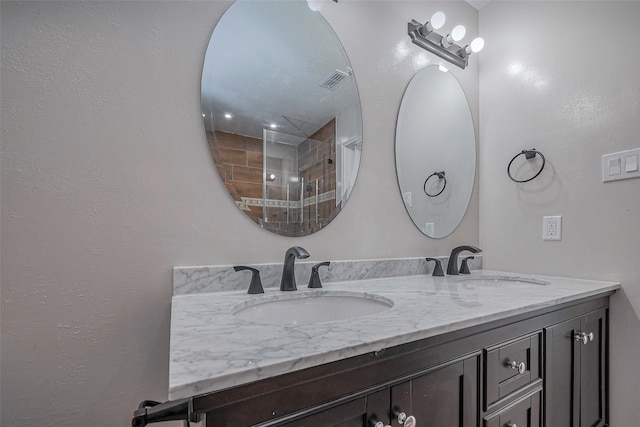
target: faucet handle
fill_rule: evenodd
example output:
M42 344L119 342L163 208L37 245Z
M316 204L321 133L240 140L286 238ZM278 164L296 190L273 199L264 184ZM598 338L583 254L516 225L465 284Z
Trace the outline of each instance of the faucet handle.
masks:
M432 275L433 276L444 276L444 272L443 272L441 263L440 259L427 257L425 261L434 261L435 263L434 269Z
M308 288L322 288L322 286L319 275L318 271L319 267L324 266L329 266L330 262L326 261L328 262L325 262L319 263L313 266L312 269L310 279L308 284Z
M254 268L246 266L234 266L234 271L242 271L247 270L252 272L252 276L249 288L247 294L257 294L264 293L264 291L261 280L260 275L258 270Z
M461 274L470 274L470 270L468 265L468 261L474 259L474 256L470 256L463 258L459 272Z

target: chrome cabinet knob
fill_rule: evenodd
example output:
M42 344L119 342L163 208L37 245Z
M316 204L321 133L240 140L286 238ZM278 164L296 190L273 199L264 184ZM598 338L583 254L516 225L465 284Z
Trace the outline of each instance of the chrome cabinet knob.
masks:
M416 418L413 416L408 416L404 422L403 425L406 427L416 427Z
M416 419L415 417L411 415L407 416L407 414L398 410L394 410L394 414L396 417L399 424L404 426L407 427L415 427L417 423L416 424Z
M594 340L594 333L592 332L587 333L583 332L580 332L575 334L575 339L576 341L580 341L585 345Z
M523 374L526 370L526 366L525 362L521 362L519 363L515 361L512 361L508 366L512 367L511 368L511 369L516 370L519 374Z
M374 427L391 427L390 425L386 425L381 421L374 415L369 420L369 426Z

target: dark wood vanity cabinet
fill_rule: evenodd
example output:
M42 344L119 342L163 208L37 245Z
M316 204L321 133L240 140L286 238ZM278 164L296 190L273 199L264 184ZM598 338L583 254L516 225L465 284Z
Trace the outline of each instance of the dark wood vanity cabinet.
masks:
M322 365L193 398L193 412L205 415L206 427L239 426L329 427L334 426L350 427L401 426L397 414L413 415L419 427L551 427L606 426L607 400L607 321L608 299L607 295L540 310Z
M547 426L588 427L599 427L607 425L607 342L607 310L603 308L556 324L545 329L546 360L545 377L545 421Z
M477 425L478 417L478 388L480 356L476 355L460 360L455 360L410 380L392 387L389 412L392 418L393 425L398 425L398 414L404 413L408 416L413 416L421 427L435 427L448 426L473 427Z
M312 426L373 427L380 421L382 425L400 426L400 421L413 416L420 427L441 427L445 426L466 427L473 427L478 425L478 378L480 358L479 354L470 357L451 361L443 365L436 366L410 379L367 395L305 417L279 425L290 427Z

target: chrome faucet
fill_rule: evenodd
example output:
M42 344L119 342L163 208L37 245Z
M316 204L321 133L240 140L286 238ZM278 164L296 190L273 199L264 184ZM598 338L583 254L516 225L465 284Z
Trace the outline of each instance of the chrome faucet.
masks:
M449 257L446 274L449 275L459 275L458 265L458 257L461 252L465 251L469 251L473 253L478 253L482 250L476 247L467 245L463 245L453 249Z
M281 291L293 291L297 290L294 267L295 259L298 258L304 259L310 256L308 252L303 248L298 246L290 247L285 254L283 270L280 288Z

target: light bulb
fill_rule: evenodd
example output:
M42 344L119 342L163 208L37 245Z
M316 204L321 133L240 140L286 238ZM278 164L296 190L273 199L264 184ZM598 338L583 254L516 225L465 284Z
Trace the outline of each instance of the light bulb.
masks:
M483 38L479 37L477 37L471 42L470 46L471 52L476 53L482 50L484 46L484 42Z
M463 39L466 33L466 28L462 25L458 25L453 28L453 29L451 33L452 40L457 42Z
M274 129L277 128L277 124L275 123L271 123L270 126L270 128Z
M445 23L446 19L446 15L443 12L439 11L435 13L434 13L431 18L431 25L434 29L438 29L442 27Z
M224 116L226 119L231 119L232 117L233 116L229 113L225 113Z

